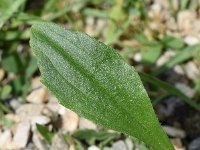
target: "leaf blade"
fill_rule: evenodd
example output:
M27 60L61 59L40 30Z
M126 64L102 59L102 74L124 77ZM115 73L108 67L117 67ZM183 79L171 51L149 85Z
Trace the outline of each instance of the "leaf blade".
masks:
M154 114L154 112L147 94L137 73L134 68L125 63L118 53L116 53L114 49L82 33L68 31L57 25L49 23L43 23L32 26L32 31L30 44L38 60L38 64L40 69L43 83L56 95L62 105L95 122L106 127L134 136L151 146L156 150L163 149L173 150L172 146L169 141L164 132L161 128L157 119Z

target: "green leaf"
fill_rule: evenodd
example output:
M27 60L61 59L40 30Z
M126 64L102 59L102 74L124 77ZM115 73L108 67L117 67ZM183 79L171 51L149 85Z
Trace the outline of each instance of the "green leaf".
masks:
M171 68L177 64L181 63L187 60L196 55L197 56L200 52L200 44L196 44L196 45L186 47L186 48L178 52L176 52L178 53L163 65L153 70L153 75L157 75L165 71L166 70Z
M45 140L46 138L46 140L50 145L51 143L54 135L53 134L53 133L48 130L48 128L42 125L38 124L36 124L37 129L44 138Z
M177 49L179 49L183 48L184 44L183 40L177 38L172 36L165 36L162 40L163 44L168 48Z
M145 65L150 65L154 63L155 63L155 62L158 58L160 55L162 51L162 46L160 45L151 45L153 46L148 46L142 49L142 54L141 52L142 56L142 61L143 61Z
M10 85L7 85L3 86L0 92L0 97L1 99L5 99L11 92L12 91L12 87Z
M16 0L10 5L11 6L2 12L4 13L0 13L0 30L1 28L8 19L15 13L19 10L19 7L23 5L26 1L27 0Z
M174 95L180 98L185 102L197 110L200 111L200 105L190 99L183 93L178 89L171 85L158 79L151 75L150 75L140 72L139 74L143 82L144 81L148 82L154 85L167 91L169 94Z
M41 72L42 81L57 98L62 105L91 120L98 124L102 125L107 128L111 128L118 131L131 135L143 141L155 150L172 150L174 149L162 128L161 128L153 110L150 100L135 69L124 62L120 55L112 48L94 39L83 33L69 31L57 25L50 23L41 23L33 26L31 32L31 39L30 44L38 60L38 64Z
M37 67L37 62L35 57L31 57L31 60L30 60L26 70L26 78L30 78L38 68Z
M12 72L17 73L23 71L25 69L25 65L23 57L16 52L12 52L14 53L9 53L5 55L3 55L2 65L3 69L9 72Z
M79 130L74 133L73 136L74 137L77 139L81 140L85 140L89 145L94 145L95 143L95 141L103 141L108 139L111 138L113 139L119 137L119 134L106 132L107 131L102 131L96 132L98 131L87 129L83 129L85 130Z

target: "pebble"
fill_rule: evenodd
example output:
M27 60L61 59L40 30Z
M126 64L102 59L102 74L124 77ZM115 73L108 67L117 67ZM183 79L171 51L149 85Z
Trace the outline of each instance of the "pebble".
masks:
M62 120L63 118L62 123L62 127L68 132L72 132L76 130L78 126L79 120L79 118L77 114L70 110L65 108L65 111L63 115L62 116Z
M5 118L16 123L20 122L20 118L16 115L11 113L12 114L7 114L6 113Z
M51 95L50 94L49 101L46 106L52 111L57 112L60 114L63 112L60 113L60 111L64 111L60 108L62 107L63 107L63 106L59 104L57 98L55 96Z
M100 148L98 148L98 147L93 145L93 146L88 147L88 149L86 150L100 150Z
M188 150L199 150L200 148L200 137L199 137L195 139L189 144Z
M177 21L179 29L180 30L184 32L184 34L187 34L191 32L193 28L193 22L195 21L196 17L196 13L194 11L188 10L183 10L185 11L180 11L177 15Z
M94 17L87 17L86 20L86 24L85 31L88 35L93 36L94 36L95 32L94 31L94 26L95 22Z
M102 150L128 150L126 145L124 141L120 140L114 143L113 144L111 148L107 147L106 147Z
M166 126L162 126L162 127L168 135L172 137L185 138L186 136L186 134L183 130L175 128L176 127Z
M34 90L27 96L26 100L31 103L39 104L44 103L48 101L47 97L48 91L46 87L45 87L42 86L38 88Z
M51 150L68 150L69 149L68 146L63 137L59 132L58 134L54 135L53 139L52 140Z
M177 83L176 82L175 87L178 89L183 93L190 98L193 98L196 92L196 90L191 88L185 84L181 83Z
M34 116L38 116L41 115L42 110L44 109L44 105L40 104L24 104L20 106L16 111L16 115L17 115L22 119L20 120L29 119Z
M162 11L163 8L161 7L163 6L158 3L153 3L155 4L151 5L151 9L152 9L154 15L159 16L161 11Z
M36 131L33 133L33 135L32 140L34 144L37 148L39 150L48 150L47 144L41 139Z
M86 119L81 117L79 123L79 128L82 129L91 129L96 130L97 129L97 125L90 121Z
M179 74L180 75L184 75L185 73L183 67L179 65L175 65L173 69L175 73Z
M51 121L49 117L42 115L38 115L40 116L35 116L31 118L31 124L33 125L38 124L45 125L49 123Z
M2 81L4 77L5 73L5 71L4 70L0 68L0 81Z
M199 43L199 39L193 36L188 36L190 35L186 36L184 39L184 42L188 45L194 45L198 43Z
M69 150L76 150L74 145L70 145Z
M17 110L21 105L21 98L16 98L12 99L9 103L9 104L13 110Z
M141 62L142 58L141 53L136 53L133 57L134 61L139 62Z
M31 82L31 89L33 90L38 88L42 86L43 86L43 85L40 80L40 77L36 77L32 79Z
M173 138L175 139L171 139L171 141L175 149L176 150L185 150L185 149L182 145L181 139L179 138Z
M166 50L168 51L164 52L164 54L160 56L156 63L157 66L161 66L165 64L168 60L174 56L175 56L176 53L172 50Z
M27 121L23 121L19 123L17 127L16 132L13 139L14 142L18 148L25 148L27 144L30 134L30 130L31 126L29 121L25 120Z
M129 138L128 137L125 141L126 145L127 145L127 149L129 150L133 150L134 145L133 144L132 140Z
M10 142L12 138L12 135L10 130L6 130L2 133L0 133L0 148L5 148L8 142Z
M189 79L193 80L197 80L200 76L200 72L198 68L195 64L195 63L191 61L189 62L183 67L186 74Z

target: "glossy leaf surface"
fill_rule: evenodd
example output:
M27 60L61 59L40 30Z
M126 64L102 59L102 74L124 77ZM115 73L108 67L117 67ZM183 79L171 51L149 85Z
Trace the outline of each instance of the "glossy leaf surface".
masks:
M66 107L102 126L116 130L130 135L135 137L149 145L155 150L174 150L166 135L160 126L154 112L149 98L143 86L138 74L134 69L134 68L125 63L119 54L112 48L94 39L83 33L69 31L57 25L49 23L40 23L32 27L30 44L38 60L38 64L41 72L42 81L59 100L60 103Z

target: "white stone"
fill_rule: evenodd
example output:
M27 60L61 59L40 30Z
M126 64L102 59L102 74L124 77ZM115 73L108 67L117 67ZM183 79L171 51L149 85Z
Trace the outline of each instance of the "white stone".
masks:
M192 11L188 10L183 10L185 11L179 11L179 12L177 16L177 18L179 30L186 32L184 33L186 34L190 32L191 32L191 31L193 28L193 22L195 21L196 17L196 13Z
M12 137L11 131L10 130L6 130L2 133L0 133L0 148L3 148L7 143L11 141Z
M162 6L158 3L153 3L155 4L151 5L151 9L155 12L153 13L159 14L162 10Z
M59 134L54 135L53 139L52 140L51 150L68 150L69 148L69 147L61 134L57 133Z
M30 117L41 115L42 110L44 109L44 105L40 104L23 104L25 105L21 105L16 111L16 115L18 115L21 120L24 120L32 118Z
M193 98L195 94L196 91L188 86L182 83L177 83L176 82L175 87L181 91L183 93L190 98Z
M34 144L37 148L39 150L48 150L48 148L45 144L43 140L39 138L41 137L38 136L38 133L34 132L33 135L33 136L32 140Z
M200 71L196 65L194 64L196 63L194 63L190 61L191 62L189 62L183 67L186 74L189 79L193 80L197 80L200 76Z
M176 53L172 50L168 50L160 57L159 58L156 63L157 66L161 66L165 64L169 59L176 55Z
M62 116L63 121L62 126L67 132L72 132L76 130L78 126L79 120L79 118L77 114L70 110L65 108L65 112Z
M176 150L186 150L183 146L180 138L175 138L171 139L171 141L175 149Z
M17 127L16 132L13 139L14 141L14 142L18 148L25 148L27 144L30 134L30 130L31 126L29 121L23 121L19 123Z
M194 45L198 43L199 43L199 39L195 37L191 36L187 35L189 36L187 36L184 38L184 42L188 45Z
M82 129L95 129L93 130L97 129L97 125L90 121L84 118L80 118L79 124L79 128Z
M133 150L134 145L133 144L132 140L129 138L128 137L125 141L126 145L127 145L127 149L129 150Z
M124 141L121 140L116 142L113 144L113 147L117 150L127 150L127 148L124 142Z
M174 137L185 138L186 134L183 130L169 126L162 126L162 127L168 135Z
M90 146L90 148L89 146L87 150L99 150L101 149L96 146Z
M175 65L173 69L174 71L175 72L180 75L184 75L184 71L183 67L179 65Z
M189 148L187 149L192 150L199 150L200 148L200 137L199 137L195 139L189 144Z
M45 125L49 123L51 121L49 117L42 115L38 115L40 116L35 116L31 118L31 121L32 125L38 124Z
M5 72L4 70L0 68L0 81L3 80Z
M114 143L113 144L111 148L107 147L106 147L102 150L128 150L128 149L125 143L123 142L125 141L120 140Z
M133 59L137 62L141 62L142 58L141 53L136 53L133 57Z
M34 90L27 96L26 100L31 103L39 104L47 102L48 99L47 98L48 91L47 90L45 87L40 87Z

